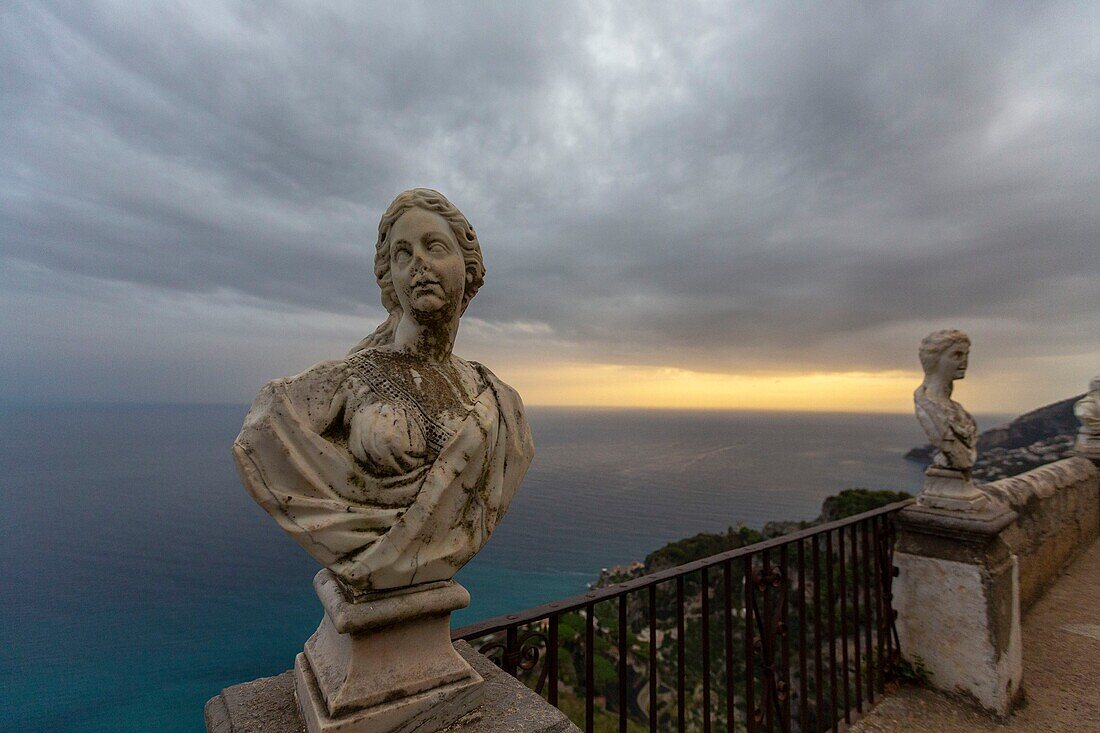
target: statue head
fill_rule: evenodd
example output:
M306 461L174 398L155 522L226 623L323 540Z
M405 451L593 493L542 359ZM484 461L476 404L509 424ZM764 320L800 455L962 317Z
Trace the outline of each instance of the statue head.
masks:
M968 363L968 357L971 339L963 332L952 328L929 333L921 342L919 349L919 357L926 377L938 373L947 381L964 378Z
M460 306L460 313L464 312L469 303L484 282L485 269L477 235L465 216L441 193L427 188L413 188L400 193L388 207L379 222L374 265L375 276L381 291L381 300L388 313L388 317L375 332L354 347L353 352L369 347L391 343L397 326L403 314L395 289L391 273L392 258L390 233L395 223L406 213L414 208L437 214L446 221L461 249L465 268L465 285Z

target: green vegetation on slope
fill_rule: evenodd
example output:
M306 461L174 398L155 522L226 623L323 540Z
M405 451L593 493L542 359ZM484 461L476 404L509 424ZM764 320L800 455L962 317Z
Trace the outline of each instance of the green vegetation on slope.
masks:
M654 593L656 637L650 638L647 593L635 592L626 596L626 644L619 649L618 599L593 603L594 649L592 663L595 731L618 730L620 683L626 686L628 731L639 731L648 728L648 690L651 683L657 690L657 725L662 731L674 728L678 698L678 609L676 584L670 580L657 586ZM867 598L856 598L865 567L871 567L861 544L845 546L845 564L835 554L831 566L823 553L805 573L804 586L793 576L786 596L788 639L799 639L808 631L802 628L798 606L803 598L815 612L837 619L838 631L854 645L862 624L872 624L866 607L858 614L856 605ZM644 564L602 572L598 585L620 582L763 541L765 534L741 525L719 533L702 533L668 544L648 555ZM701 573L694 571L683 578L684 674L687 728L701 729L704 650ZM574 722L583 723L586 660L584 612L568 612L558 616L558 678L559 706ZM726 691L726 569L711 571L708 582L708 618L712 731L729 733L722 717ZM854 488L827 498L816 521L769 522L768 537L847 517L910 498L906 492ZM745 668L744 664L745 626L743 567L739 561L728 568L732 607L729 644L736 650L731 674L738 713L744 715ZM812 710L815 727L827 726L842 710ZM534 685L546 662L521 675L527 685ZM875 652L872 647L850 662L854 665L868 665ZM812 669L806 681L808 695L815 696L818 680ZM647 662L651 645L656 656L656 680ZM625 654L626 680L618 680L618 663ZM819 651L830 642L810 638L813 650ZM527 628L546 634L549 630L545 621ZM763 683L758 662L755 678L758 691ZM843 537L835 535L837 553L843 545ZM845 588L846 607L841 602L840 588ZM863 633L877 633L872 626Z
M672 542L651 553L645 558L644 573L648 574L762 541L765 537L762 533L742 525L736 528L730 527L723 533L699 533L691 537ZM803 529L822 523L838 520L911 498L908 492L862 488L843 489L838 495L826 497L822 505L821 514L816 520L784 523L792 530Z
M645 574L652 573L706 557L738 548L761 541L764 537L758 532L743 525L736 528L731 527L724 533L702 533L670 543L648 555L645 560Z
M860 488L852 488L841 491L839 495L827 497L823 502L821 515L818 522L834 521L865 512L893 503L903 501L913 496L906 492Z

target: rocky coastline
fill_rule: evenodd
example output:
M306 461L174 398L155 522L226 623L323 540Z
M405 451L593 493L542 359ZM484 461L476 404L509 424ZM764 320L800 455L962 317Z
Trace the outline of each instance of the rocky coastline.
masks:
M912 497L909 493L861 488L853 488L825 498L819 514L814 520L770 520L759 530L740 525L728 528L725 533L702 533L670 543L646 556L644 563L636 560L626 564L602 568L595 582L589 584L589 588L601 588L663 570L709 556L847 517Z
M988 482L1018 474L1072 456L1078 423L1073 411L1073 404L1084 396L1078 395L1026 413L1007 423L982 432L977 442L978 456L971 475L977 480ZM911 449L904 457L926 466L931 463L934 450L930 444Z
M602 569L590 588L607 587L768 539L851 516L911 497L903 492L852 487L826 499L817 518L806 521L777 520L766 523L760 530L739 525L718 533L703 533L671 542L639 560ZM655 638L649 638L649 612L641 596L628 596L625 610L627 623L626 671L628 730L644 731L650 671L646 661L650 645L656 645L657 679L664 681L658 685L658 729L671 728L677 692L667 681L677 676L677 658L667 640L676 638L677 609L675 596L669 587L658 587L654 598L656 615ZM1073 448L1077 421L1072 412L1076 397L1038 409L981 434L975 476L986 481L1014 475L1068 456ZM595 650L593 687L598 704L595 714L596 730L617 728L619 689L618 664L622 651L613 640L618 638L618 615L613 603L594 605ZM560 664L559 706L576 720L584 716L584 667L588 652L585 640L585 612L563 613L559 618ZM684 580L683 616L689 645L697 643L701 612L699 579L691 574ZM698 654L689 654L683 671L685 688L697 703L703 671L698 664ZM912 449L905 458L927 464L932 458L931 446ZM700 724L698 710L694 707L687 715L688 728ZM735 687L743 685L743 671L734 669ZM723 579L713 580L712 591L719 598ZM740 570L735 568L731 582L740 584ZM816 594L821 591L809 583L805 592Z
M711 555L841 518L909 497L907 493L857 488L826 498L818 518L809 521L777 520L768 522L759 531L743 526L731 527L724 533L702 533L673 542L649 554L644 562L636 560L626 564L603 568L590 587L601 588ZM977 445L979 454L973 470L974 479L988 482L1026 472L1040 466L1070 457L1073 453L1078 423L1072 406L1085 395L1077 395L1025 413L1011 421L981 432ZM930 464L934 450L930 444L910 449L904 458L925 465Z

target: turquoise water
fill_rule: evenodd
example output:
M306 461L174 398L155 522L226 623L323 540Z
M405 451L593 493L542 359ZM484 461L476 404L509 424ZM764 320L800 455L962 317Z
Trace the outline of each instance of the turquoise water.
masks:
M246 406L6 407L0 416L0 731L201 731L204 701L230 684L285 671L320 618L320 606L310 587L317 565L250 500L236 477L229 451ZM530 409L537 457L507 517L483 552L458 575L474 597L471 607L455 615L456 626L582 591L603 566L641 558L669 540L742 522L758 527L768 520L813 518L825 496L853 485L916 491L921 471L901 458L908 448L923 441L916 421L907 416L727 412Z

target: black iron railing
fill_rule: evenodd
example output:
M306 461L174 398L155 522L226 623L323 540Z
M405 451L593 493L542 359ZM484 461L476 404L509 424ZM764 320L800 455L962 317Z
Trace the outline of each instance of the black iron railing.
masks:
M470 642L510 674L525 682L589 731L698 731L718 733L778 731L801 733L836 731L882 694L886 675L897 658L898 644L892 600L894 514L912 502L906 501L762 542L455 630L451 637Z

